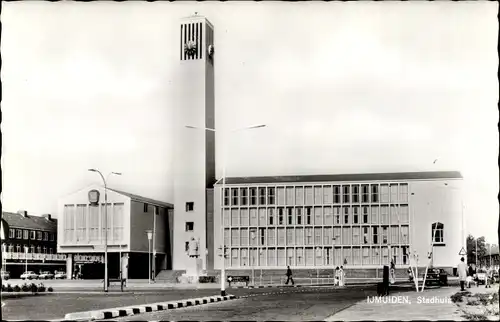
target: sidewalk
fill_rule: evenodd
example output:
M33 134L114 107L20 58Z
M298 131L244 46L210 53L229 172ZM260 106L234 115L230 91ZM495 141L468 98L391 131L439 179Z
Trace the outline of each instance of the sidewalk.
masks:
M412 292L398 293L394 292L386 297L370 297L352 306L325 319L325 321L352 321L373 320L377 321L390 320L445 320L464 321L462 314L457 306L451 300L450 296L460 291L455 287L447 287L443 288L424 290L424 292Z

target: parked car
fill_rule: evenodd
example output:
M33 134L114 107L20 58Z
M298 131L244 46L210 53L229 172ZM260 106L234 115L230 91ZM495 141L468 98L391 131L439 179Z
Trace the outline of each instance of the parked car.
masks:
M34 279L38 279L38 274L34 273L36 272L31 271L27 271L25 272L20 276L23 280L27 279L29 280Z
M50 271L45 271L41 272L41 273L38 278L41 279L52 279L54 278L54 274L49 272Z
M476 274L475 279L478 284L486 284L487 273L486 270L482 269L479 269Z
M54 275L54 278L57 279L66 279L66 273L62 271L56 271Z
M1 271L1 279L4 280L8 280L10 277L10 273L7 271Z

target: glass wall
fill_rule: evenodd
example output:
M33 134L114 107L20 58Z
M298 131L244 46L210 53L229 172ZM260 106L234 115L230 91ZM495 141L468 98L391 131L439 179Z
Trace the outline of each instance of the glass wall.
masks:
M224 240L230 251L230 257L226 262L228 268L257 267L283 267L287 265L302 267L327 267L344 265L353 266L379 266L393 260L399 265L408 265L407 250L409 246L409 191L407 183L390 183L362 184L341 184L266 186L228 187L223 195L226 204L224 208Z

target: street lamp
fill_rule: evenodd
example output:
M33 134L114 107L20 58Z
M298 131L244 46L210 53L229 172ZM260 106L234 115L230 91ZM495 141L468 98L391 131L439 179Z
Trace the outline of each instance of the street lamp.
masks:
M152 230L146 230L148 241L148 260L149 264L148 279L149 284L151 284L151 242L153 233Z
M27 246L23 247L25 248L25 272L29 271L28 270L28 248Z
M222 179L221 207L221 227L220 238L223 239L224 237L224 220L223 216L224 210L225 195L226 167L227 149L223 149L223 157L222 176L221 181ZM221 296L226 296L225 287L225 252L224 254L225 246L223 242L222 248L223 252L221 270L221 275L220 279L221 283ZM249 126L247 127L236 129L229 131L229 133L239 132L238 131L254 129L266 127L263 123L259 125ZM214 128L209 128L190 126L186 125L185 127L190 129L207 130L205 131L217 132ZM214 185L218 183L217 181Z
M255 259L254 248L252 247L250 257L252 268L252 285L256 286L255 285L255 280L254 282L255 277L254 270L255 263ZM252 246L256 246L254 242L256 237L255 232L256 231L251 231L251 234Z
M104 257L105 267L104 289L104 292L108 292L109 277L108 274L108 264L107 237L107 233L108 229L107 224L108 219L107 214L107 210L108 206L107 201L107 185L106 180L100 171L96 169L88 169L88 171L98 173L101 177L103 181L105 190L105 230L104 247L105 259ZM122 175L121 173L117 172L110 172L106 178L113 174L116 175Z

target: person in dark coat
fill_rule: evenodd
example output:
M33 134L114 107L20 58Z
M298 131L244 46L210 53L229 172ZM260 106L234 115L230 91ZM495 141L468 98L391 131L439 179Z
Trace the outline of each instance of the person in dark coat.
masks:
M288 266L286 276L287 274L287 280L285 284L285 285L289 285L288 284L290 280L293 286L294 284L294 282L292 276L292 272L290 266Z

